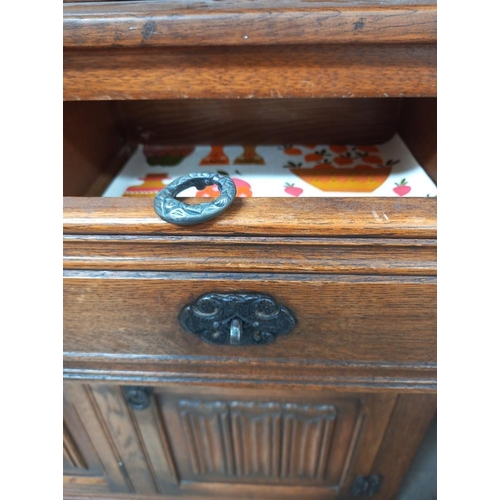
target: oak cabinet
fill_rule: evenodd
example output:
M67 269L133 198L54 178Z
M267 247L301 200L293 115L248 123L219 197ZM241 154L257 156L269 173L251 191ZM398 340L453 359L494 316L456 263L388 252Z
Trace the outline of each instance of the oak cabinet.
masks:
M192 4L143 0L107 2L64 2L64 482L66 499L225 498L289 499L368 498L393 499L436 410L436 198L239 198L219 217L200 225L180 227L164 222L155 214L151 198L106 198L100 196L139 144L376 144L399 134L428 175L436 182L436 2L321 2L309 4L235 1ZM257 345L222 345L208 342L180 326L180 310L207 294L259 294L269 296L292 313L296 323L287 334Z

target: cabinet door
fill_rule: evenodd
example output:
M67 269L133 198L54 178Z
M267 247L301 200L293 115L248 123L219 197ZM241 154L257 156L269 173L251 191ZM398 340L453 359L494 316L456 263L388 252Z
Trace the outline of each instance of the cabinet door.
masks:
M345 394L319 389L312 391L286 389L198 388L165 385L153 388L92 384L85 389L91 394L121 463L123 472L130 483L130 491L144 495L164 494L226 498L244 497L267 498L342 498L349 492L356 476L370 473L397 398L396 394Z
M153 496L232 499L236 498L311 499L366 497L365 485L382 481L378 493L381 498L393 498L430 421L435 416L435 394L359 393L336 392L318 387L307 390L290 387L279 389L184 387L180 384L152 387L66 382L64 393L64 469L65 495L69 498L80 498L113 492L112 498L126 498L129 493L143 498Z

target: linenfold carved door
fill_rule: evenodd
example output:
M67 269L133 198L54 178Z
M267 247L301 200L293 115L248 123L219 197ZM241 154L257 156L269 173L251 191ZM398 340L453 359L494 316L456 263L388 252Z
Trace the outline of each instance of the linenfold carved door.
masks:
M165 386L151 388L140 402L132 400L126 386L93 384L81 389L92 399L99 424L106 434L123 477L121 484L110 484L110 490L127 491L142 494L168 494L181 490L210 496L212 491L238 491L267 498L276 493L320 498L345 494L357 474L369 474L396 399L393 395L335 394L326 391L282 390L192 388Z

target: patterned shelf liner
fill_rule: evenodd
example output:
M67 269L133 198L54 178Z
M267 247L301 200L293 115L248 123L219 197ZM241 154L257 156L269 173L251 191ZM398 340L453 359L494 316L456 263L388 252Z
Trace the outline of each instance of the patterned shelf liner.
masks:
M237 197L244 197L433 197L437 196L436 186L411 153L399 136L395 136L385 144L373 145L280 145L276 146L230 145L195 146L141 145L106 190L103 196L152 197L176 178L197 171L217 172L231 176L237 187ZM216 186L210 186L200 191L193 187L184 191L178 197L215 197L219 194Z

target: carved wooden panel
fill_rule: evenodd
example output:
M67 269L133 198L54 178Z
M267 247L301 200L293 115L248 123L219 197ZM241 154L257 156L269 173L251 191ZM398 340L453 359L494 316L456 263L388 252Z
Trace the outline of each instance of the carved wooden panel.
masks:
M323 480L335 426L336 410L333 405L307 405L235 401L231 402L215 401L210 402L182 400L177 404L189 450L190 464L194 475L203 477L220 475L233 478L298 479Z
M356 474L369 472L375 459L393 410L397 395L334 393L324 388L313 391L263 388L201 387L166 384L152 386L147 404L135 409L128 404L124 388L114 384L81 384L76 382L65 386L65 413L64 442L65 464L72 472L65 475L65 491L69 497L74 494L99 494L112 491L128 492L143 496L158 495L198 495L221 498L234 493L260 498L308 498L313 499L343 497L348 493Z
M361 442L367 437L373 439L365 432L374 425L385 429L393 400L385 402L378 422L367 422L371 404L375 410L378 404L364 396L350 395L330 397L325 393L308 394L302 390L296 392L224 388L217 391L176 388L156 388L155 393L176 462L180 484L214 484L267 485L271 488L290 486L325 489L332 492L339 491L348 479ZM376 446L365 455L369 463L376 450Z

